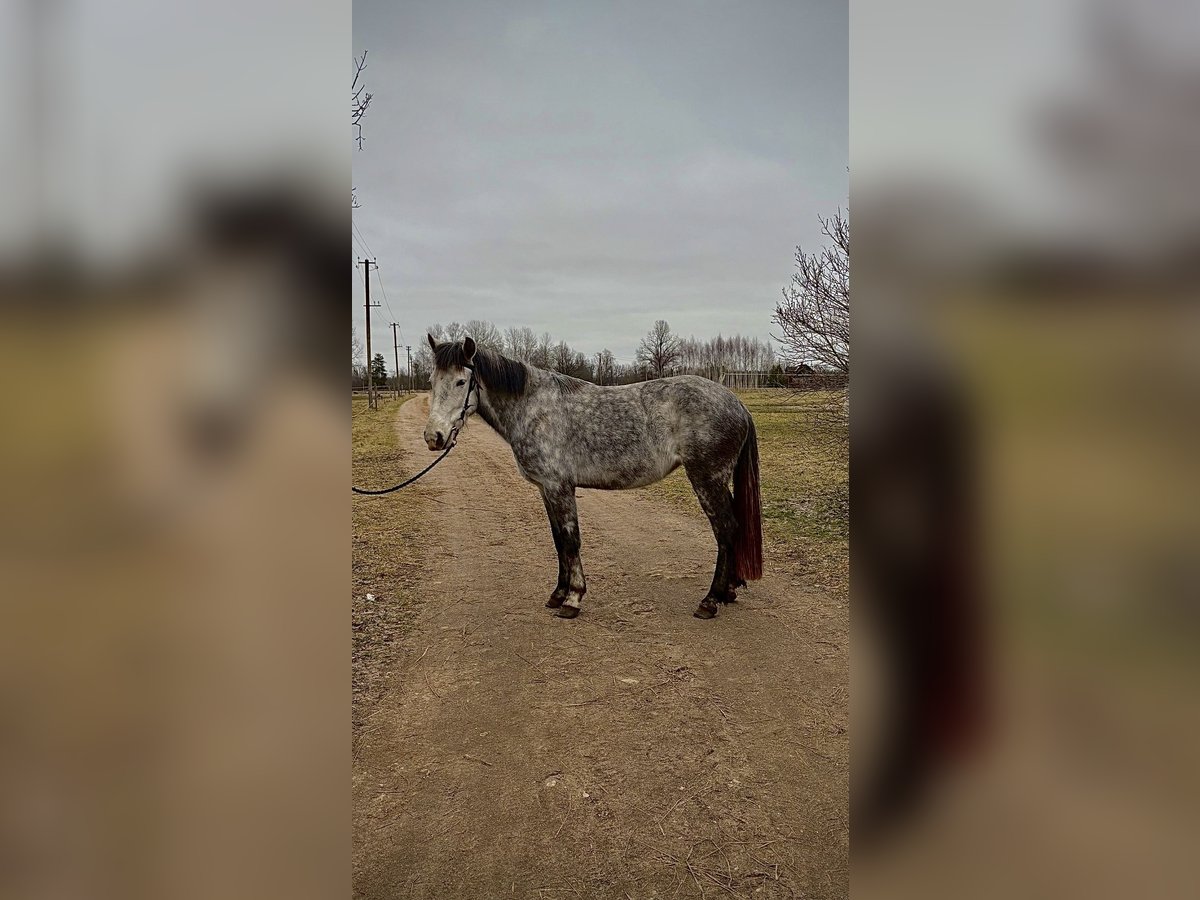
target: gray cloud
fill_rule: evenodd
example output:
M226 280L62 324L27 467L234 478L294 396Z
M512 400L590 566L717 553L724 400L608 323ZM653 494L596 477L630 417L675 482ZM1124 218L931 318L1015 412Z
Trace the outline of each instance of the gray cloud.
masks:
M606 346L626 359L655 318L665 317L682 334L743 333L766 336L773 302L790 273L793 245L820 243L817 217L847 203L847 14L844 2L691 2L619 3L356 2L355 6L355 48L369 50L368 87L376 94L367 121L365 150L354 154L354 179L363 208L353 214L361 234L379 260L389 299L411 344L429 322L481 318L548 331L589 353ZM390 347L390 330L379 324L374 339ZM355 294L356 321L361 321L361 294Z

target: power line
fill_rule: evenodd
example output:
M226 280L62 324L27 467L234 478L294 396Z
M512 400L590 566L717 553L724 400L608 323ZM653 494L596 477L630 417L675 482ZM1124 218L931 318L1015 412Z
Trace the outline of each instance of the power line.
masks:
M375 272L380 288L383 294L385 307L386 307L393 322L398 318L390 306L387 293L378 268L375 271ZM403 340L403 332L401 328L400 333Z
M357 233L358 237L362 244L367 250L370 256L375 257L374 253L370 251L370 248L356 222L355 223L352 218L352 227L354 232Z
M374 254L358 226L352 219L352 236L358 240L361 249L366 251L364 255L375 258ZM398 318L390 306L386 288L382 280L378 267L375 267L375 272L384 300L384 305L393 321ZM403 338L403 333L401 329L401 335Z
M358 242L360 249L366 251L364 255L373 257L375 256L371 250L356 222L352 220L352 237ZM379 273L378 266L374 266L375 273L384 299L384 305L393 321L398 318L391 307L385 286ZM401 336L403 339L403 332L401 328Z

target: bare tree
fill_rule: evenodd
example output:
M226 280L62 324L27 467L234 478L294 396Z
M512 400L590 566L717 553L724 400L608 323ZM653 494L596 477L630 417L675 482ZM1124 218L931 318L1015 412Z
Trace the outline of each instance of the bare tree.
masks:
M578 351L573 351L568 373L573 377L588 381L595 382L595 373L591 361L587 355Z
M551 363L555 370L563 374L570 374L573 357L572 351L565 341L560 340L552 349Z
M685 373L699 375L718 382L724 371L768 371L775 363L774 352L769 342L758 338L736 334L728 337L722 335L703 341L693 337L680 340L677 370Z
M552 368L553 360L554 341L549 332L543 332L538 339L532 355L530 361L534 365L541 368Z
M783 301L777 305L773 318L781 330L780 343L789 362L849 374L850 313L849 220L839 209L833 217L820 218L823 233L832 243L816 253L807 253L799 246L795 253L796 269L789 284L783 288Z
M364 138L362 128L362 121L374 95L365 90L365 83L361 83L363 71L366 65L366 59L368 51L364 50L362 56L353 58L355 70L352 82L352 126L356 131L355 139L358 149L362 151ZM356 209L361 207L356 194L356 188L352 187L352 208Z
M621 365L613 353L606 348L590 357L547 332L539 335L527 326L509 326L502 331L489 321L472 319L464 323L434 324L425 329L439 341L457 341L470 334L480 346L503 353L510 358L601 385L627 384L674 373L685 372L719 380L724 370L767 370L775 363L774 352L769 342L745 335L719 336L706 340L682 339L671 331L667 322L660 320L642 342L636 364ZM413 373L416 384L425 384L434 363L426 341L421 341L414 350Z
M490 321L473 319L466 322L464 331L473 338L480 347L501 352L505 351L505 341L499 329Z
M506 328L505 335L505 352L511 358L525 362L531 362L537 349L537 338L531 327L514 327Z
M679 339L671 332L669 324L664 320L657 320L652 330L642 339L637 352L637 359L649 367L656 378L661 376L680 358Z
M616 383L617 371L616 359L611 351L606 348L596 354L594 365L594 373L595 383L602 385L611 385Z
M359 150L363 149L364 136L362 130L362 121L373 98L373 93L365 91L365 83L362 83L362 74L366 66L366 59L368 51L364 50L362 56L354 58L355 71L352 82L352 124L356 131L355 141Z
M413 352L412 366L413 384L419 388L427 387L429 377L432 372L434 364L433 354L427 340L423 338L416 342ZM445 329L440 323L431 326L426 329L427 333L433 336L435 340L442 341L446 340Z

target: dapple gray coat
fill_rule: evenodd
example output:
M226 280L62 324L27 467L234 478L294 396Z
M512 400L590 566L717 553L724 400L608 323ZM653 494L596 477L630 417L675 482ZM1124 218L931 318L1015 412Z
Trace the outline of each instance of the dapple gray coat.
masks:
M430 337L435 359L429 417L424 436L431 450L442 450L476 412L511 445L521 475L538 486L546 508L559 558L559 582L546 605L568 619L577 615L587 586L580 560L580 541L575 488L622 489L652 484L682 465L714 531L719 551L711 588L694 615L711 619L720 604L735 600L737 587L761 576L762 567L757 438L753 421L745 406L727 388L696 376L678 376L622 386L600 386L518 362L486 350L477 350L474 340L440 344Z

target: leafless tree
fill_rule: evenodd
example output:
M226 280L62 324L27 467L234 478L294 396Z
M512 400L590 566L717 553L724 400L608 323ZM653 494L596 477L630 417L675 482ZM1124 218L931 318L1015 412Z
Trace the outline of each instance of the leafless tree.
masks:
M616 383L617 371L617 363L612 352L606 348L596 354L594 365L594 371L595 383L602 385L611 385Z
M530 327L513 327L505 329L505 352L511 358L525 362L531 362L537 348L537 337Z
M595 372L591 361L587 355L575 350L572 354L568 374L574 377L595 383Z
M565 341L560 341L553 347L552 354L552 364L554 369L559 372L565 374L570 374L573 358L572 351Z
M664 320L657 320L652 330L642 339L637 352L637 359L651 369L655 377L661 377L679 358L679 340L671 331L668 322Z
M351 336L352 350L352 365L356 364L364 351L364 347L362 339L357 334L356 328L352 323L352 332Z
M699 375L715 381L720 380L722 373L729 371L769 371L776 363L774 350L768 341L758 338L735 334L727 337L722 335L703 341L694 337L680 340L677 370L683 373Z
M363 71L366 65L366 59L368 51L364 50L362 56L353 58L355 70L352 82L352 125L356 131L355 140L357 144L358 150L362 151L364 138L362 128L362 121L374 95L365 90L365 83L361 83ZM352 208L360 208L361 204L357 201L356 188L352 187Z
M777 305L773 318L781 330L780 343L789 362L849 374L850 316L849 221L840 208L834 216L820 219L824 235L832 242L816 253L805 252L802 247L797 247L795 256L796 268L790 284L783 288L783 300Z
M502 331L488 320L470 320L465 323L434 324L425 329L439 341L455 341L469 334L482 346L502 352L510 358L602 385L624 384L642 381L672 372L688 372L718 380L724 370L767 370L775 364L774 350L766 340L741 335L721 336L704 341L695 338L683 339L672 333L666 321L655 322L655 328L645 337L636 364L621 365L613 353L606 348L591 357L574 349L565 340L555 339L548 331L539 335L527 326L509 326ZM422 339L414 349L413 372L417 384L425 384L433 362L427 343Z
M465 327L466 334L471 336L480 347L501 352L505 351L505 341L499 329L490 321L473 319L466 322Z
M414 348L412 366L413 384L418 389L422 389L428 386L428 380L433 368L433 356L427 341L421 338Z
M539 337L530 361L534 365L543 368L551 368L553 364L553 358L554 340L549 332L543 332L541 336Z
M365 83L362 78L362 74L366 66L366 59L368 51L364 50L362 56L354 58L355 71L352 82L352 124L356 130L355 140L360 151L363 149L364 136L362 130L362 121L373 98L373 94L365 90Z

